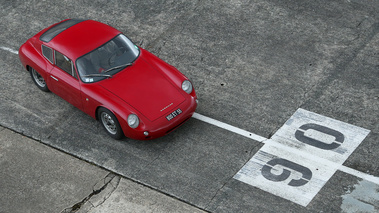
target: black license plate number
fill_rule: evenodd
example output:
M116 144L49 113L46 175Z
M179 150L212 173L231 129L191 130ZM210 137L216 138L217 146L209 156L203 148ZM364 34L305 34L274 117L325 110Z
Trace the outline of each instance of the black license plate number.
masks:
M177 116L182 113L182 110L180 109L178 109L176 110L167 116L166 117L167 120L169 121L176 117Z

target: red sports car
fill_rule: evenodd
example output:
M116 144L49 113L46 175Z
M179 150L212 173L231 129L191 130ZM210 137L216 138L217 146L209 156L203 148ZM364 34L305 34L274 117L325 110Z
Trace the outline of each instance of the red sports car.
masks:
M20 47L19 56L23 65L30 74L37 87L44 91L51 91L100 122L108 134L117 140L125 136L135 139L153 139L164 135L170 132L192 117L197 105L197 96L189 79L172 66L166 63L151 53L135 45L121 32L105 24L91 20L68 19L48 27L29 39Z

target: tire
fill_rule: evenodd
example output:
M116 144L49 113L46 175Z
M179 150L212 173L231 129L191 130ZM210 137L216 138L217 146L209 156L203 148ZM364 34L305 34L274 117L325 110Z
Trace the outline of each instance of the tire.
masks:
M36 86L41 90L45 92L49 92L49 90L45 81L45 79L43 79L43 78L34 68L30 67L29 70L31 77Z
M98 113L98 118L103 127L109 135L113 138L117 140L122 139L124 135L122 131L121 127L116 117L112 112L105 108L99 108Z

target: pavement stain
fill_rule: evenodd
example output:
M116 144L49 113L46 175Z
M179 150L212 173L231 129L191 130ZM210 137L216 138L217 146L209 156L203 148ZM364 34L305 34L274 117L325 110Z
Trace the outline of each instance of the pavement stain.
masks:
M342 212L350 213L351 212L377 212L379 209L379 186L366 180L362 180L357 183L352 190L348 190L345 195L342 195L343 201L341 206Z

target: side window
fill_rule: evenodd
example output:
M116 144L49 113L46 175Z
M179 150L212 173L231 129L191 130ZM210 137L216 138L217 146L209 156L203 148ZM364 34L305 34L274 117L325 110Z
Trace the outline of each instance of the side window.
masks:
M54 51L55 53L55 64L64 71L76 78L77 78L76 75L73 65L72 61L68 58L62 54L56 51Z
M44 45L42 45L42 53L46 59L52 63L53 63L53 53L52 49Z

